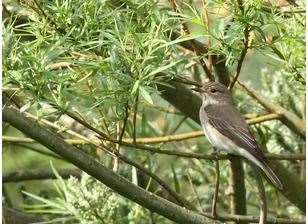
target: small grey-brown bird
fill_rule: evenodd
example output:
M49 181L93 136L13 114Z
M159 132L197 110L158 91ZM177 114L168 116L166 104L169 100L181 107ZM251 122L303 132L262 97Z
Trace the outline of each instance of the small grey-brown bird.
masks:
M204 132L213 146L219 150L223 150L230 154L240 155L260 168L277 188L281 190L283 187L281 182L269 165L267 158L266 158L252 134L247 123L233 103L231 95L227 87L220 83L216 82L208 82L200 88L195 88L194 90L201 93L202 99L202 105L199 113L200 119Z

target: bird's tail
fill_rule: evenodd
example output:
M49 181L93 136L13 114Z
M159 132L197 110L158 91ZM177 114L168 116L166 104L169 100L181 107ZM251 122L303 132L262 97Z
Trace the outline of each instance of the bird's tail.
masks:
M283 186L281 182L277 176L271 168L267 162L263 162L261 167L260 165L260 167L262 170L266 175L272 183L273 184L279 189L282 190L283 188Z

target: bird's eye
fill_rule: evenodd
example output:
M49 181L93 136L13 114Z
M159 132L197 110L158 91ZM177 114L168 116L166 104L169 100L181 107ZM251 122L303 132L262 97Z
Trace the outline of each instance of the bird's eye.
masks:
M210 90L212 94L213 93L217 92L217 90L213 88L213 89Z

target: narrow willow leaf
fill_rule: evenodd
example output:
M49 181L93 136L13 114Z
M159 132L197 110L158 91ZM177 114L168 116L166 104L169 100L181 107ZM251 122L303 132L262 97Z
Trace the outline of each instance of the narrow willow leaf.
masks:
M153 105L153 101L149 93L144 87L140 86L139 88L141 96L149 103Z
M59 209L61 210L65 210L65 208L59 204L52 201L36 195L32 194L28 192L22 191L22 193L34 199L43 203Z
M210 35L200 34L196 34L194 35L190 35L176 39L177 40L170 41L162 45L161 45L153 50L152 53L153 53L161 48L163 48L173 45L183 42L190 40L208 36Z
M138 186L138 182L137 169L134 167L132 167L132 183L133 183Z
M182 61L182 59L177 61L176 61L162 67L160 67L157 69L153 71L149 74L144 77L146 79L152 76L154 76L154 75L164 71L174 66L180 62Z
M30 108L31 104L31 102L29 102L27 103L20 108L20 112L22 113L26 111Z
M133 88L132 89L131 94L135 94L137 90L139 87L140 80L137 80L134 84Z

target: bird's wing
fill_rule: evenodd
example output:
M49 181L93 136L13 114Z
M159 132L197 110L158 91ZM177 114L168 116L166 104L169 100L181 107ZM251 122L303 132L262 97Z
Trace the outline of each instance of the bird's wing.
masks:
M248 125L245 120L237 109L233 106L228 105L224 106L208 105L203 109L207 112L208 120L209 124L213 126L216 129L223 135L233 140L236 145L246 150L256 158L263 162L267 161L263 153L257 143L250 130L249 129Z

